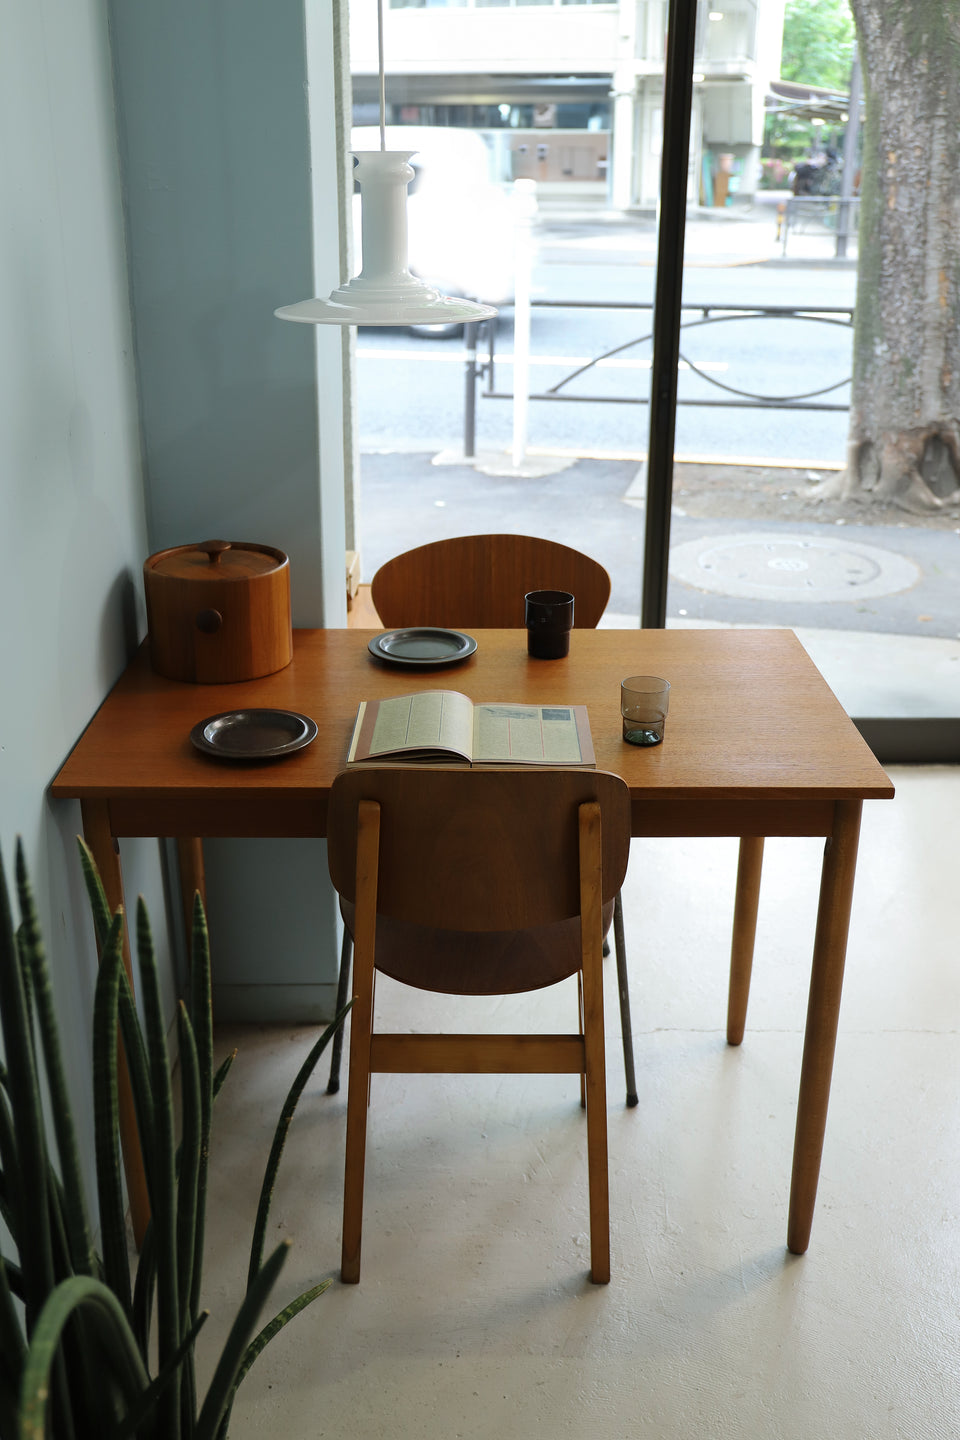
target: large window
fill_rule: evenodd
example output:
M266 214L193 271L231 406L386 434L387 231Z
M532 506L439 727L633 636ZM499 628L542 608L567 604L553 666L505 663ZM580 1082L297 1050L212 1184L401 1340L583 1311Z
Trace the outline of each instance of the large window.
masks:
M491 180L506 196L536 191L528 397L522 446L511 429L518 351L511 300L477 295L499 305L494 380L474 391L475 454L499 456L499 477L519 453L538 478L479 479L471 462L437 469L433 459L465 453L464 355L449 337L362 332L358 339L360 431L369 532L360 542L366 578L401 542L388 513L399 497L398 472L410 480L403 502L424 539L481 528L529 528L592 552L613 574L612 615L623 624L639 618L648 482L651 305L658 265L657 206L664 132L664 3L637 0L630 62L622 52L624 13L579 18L560 0L523 15L502 15L522 1L471 0L431 28L392 14L393 36L405 42L403 75L387 75L388 120L393 124L471 130L486 144ZM873 677L871 709L836 687L851 713L885 715L894 675L916 673L902 647L953 645L942 661L960 663L948 583L960 506L916 517L838 501L832 484L845 467L853 311L857 302L856 235L838 248L839 200L833 193L796 207L784 179L779 195L761 185L762 100L779 61L779 36L769 33L771 4L698 5L684 238L683 303L669 538L650 562L668 570L667 625L785 625L796 629L830 678ZM443 251L447 258L495 251L478 221ZM555 58L573 33L595 45L578 74L562 72ZM356 122L375 122L369 62L355 77ZM450 206L445 185L442 218L463 220L465 205ZM418 71L414 47L429 31L430 49Z

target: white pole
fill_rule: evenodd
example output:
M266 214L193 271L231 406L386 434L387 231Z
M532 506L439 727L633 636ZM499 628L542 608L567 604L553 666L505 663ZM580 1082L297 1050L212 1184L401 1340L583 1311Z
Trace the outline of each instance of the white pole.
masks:
M526 451L528 411L530 356L530 300L532 257L532 222L537 210L536 182L527 178L514 181L515 244L513 423L512 465L516 470L522 465Z

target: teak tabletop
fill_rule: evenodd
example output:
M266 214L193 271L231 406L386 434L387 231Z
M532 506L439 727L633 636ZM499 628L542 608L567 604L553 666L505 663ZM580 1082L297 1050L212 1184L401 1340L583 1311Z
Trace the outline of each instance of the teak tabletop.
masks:
M371 631L342 629L295 631L293 663L261 680L222 685L190 685L156 676L145 644L104 702L52 784L54 797L81 799L85 835L96 857L112 906L124 900L115 838L125 836L178 837L184 892L203 887L201 836L323 836L330 784L342 768L359 702L426 689L458 689L472 700L539 704L576 703L587 705L598 768L619 773L631 788L633 835L728 835L741 837L727 1031L731 1044L743 1038L764 839L768 835L823 835L826 839L795 1143L788 1246L802 1254L809 1241L827 1110L863 799L891 799L894 787L792 632L783 630L573 630L568 658L548 662L528 659L525 630L474 630L478 651L459 665L433 670L386 666L366 651ZM312 716L320 731L310 746L281 760L227 762L200 754L188 738L195 723L216 713L247 708L283 708ZM619 685L624 676L658 674L672 682L664 744L647 749L631 747L620 738ZM137 1176L135 1131L124 1133L134 1227L142 1234L145 1198Z
M634 834L829 834L829 808L837 797L889 798L893 787L792 632L779 630L667 631L574 630L568 658L547 662L527 658L524 630L476 631L477 653L459 665L433 670L389 667L367 653L368 633L357 630L295 631L294 660L283 670L260 680L223 685L185 684L154 674L144 645L92 721L53 783L55 797L109 799L115 835L323 835L326 792L344 760L359 701L427 689L454 689L477 701L587 704L598 767L622 774L634 793ZM214 713L250 707L283 708L315 718L320 732L311 746L280 761L226 763L201 755L188 740L192 725ZM643 750L622 743L618 684L633 672L664 675L673 687L664 745Z

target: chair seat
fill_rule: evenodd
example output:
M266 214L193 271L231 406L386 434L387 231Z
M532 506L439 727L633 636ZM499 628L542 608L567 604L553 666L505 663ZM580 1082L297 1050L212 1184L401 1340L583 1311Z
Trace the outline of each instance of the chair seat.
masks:
M391 917L377 916L375 968L392 978L424 990L447 994L484 995L519 993L548 986L577 973L581 965L580 917L518 931L469 932L428 928ZM354 937L355 906L341 897L340 908L348 933ZM613 919L614 900L603 906L603 934L607 933Z

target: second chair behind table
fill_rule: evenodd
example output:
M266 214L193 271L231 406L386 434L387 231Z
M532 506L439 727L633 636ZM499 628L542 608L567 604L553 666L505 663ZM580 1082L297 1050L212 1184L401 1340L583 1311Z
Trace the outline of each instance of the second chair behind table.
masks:
M531 590L564 590L575 595L574 627L595 629L608 603L611 587L610 576L601 564L570 546L535 537L506 533L456 537L426 544L398 555L381 566L373 577L371 592L374 606L385 628L441 626L452 628L511 628L524 626L524 595Z
M599 562L571 547L542 538L512 534L486 534L456 537L432 542L405 552L384 563L374 575L371 588L373 604L383 626L390 629L420 626L441 626L449 628L518 628L524 625L524 594L535 589L567 590L575 596L574 628L596 628L612 591L609 574ZM626 1105L637 1105L629 994L621 897L617 894L613 920L626 1085ZM345 930L341 953L337 1014L346 1002L351 960L351 939ZM335 1036L328 1092L338 1091L343 1029Z

